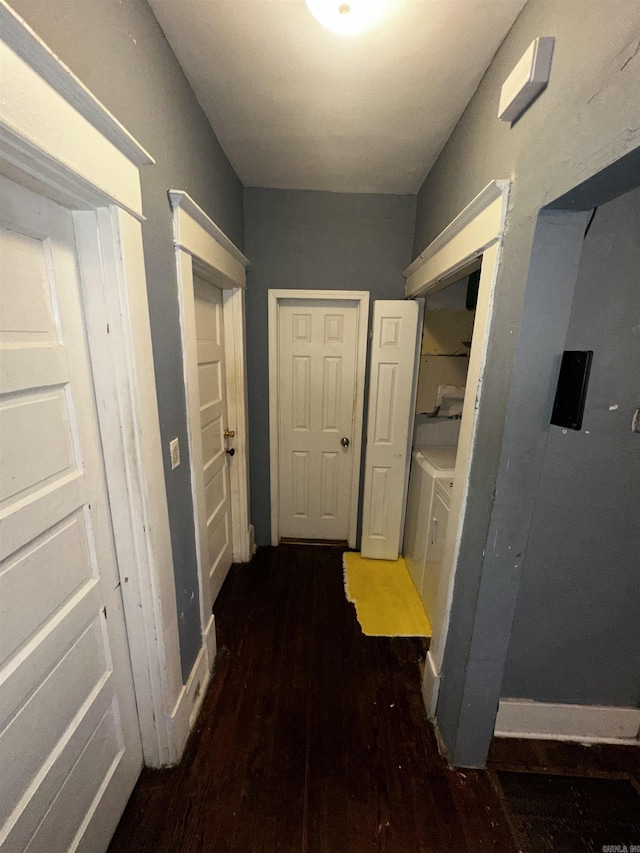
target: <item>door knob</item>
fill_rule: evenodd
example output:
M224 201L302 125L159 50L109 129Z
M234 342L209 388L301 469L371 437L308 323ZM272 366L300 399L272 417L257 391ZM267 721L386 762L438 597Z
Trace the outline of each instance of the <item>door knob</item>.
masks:
M227 449L226 452L229 456L234 456L235 452L235 449L233 448L229 448L231 449Z
M235 434L235 430L225 429L223 435L224 433L224 437L234 438Z
M341 444L344 448L348 448L350 443L349 438L345 437L343 437L340 442Z

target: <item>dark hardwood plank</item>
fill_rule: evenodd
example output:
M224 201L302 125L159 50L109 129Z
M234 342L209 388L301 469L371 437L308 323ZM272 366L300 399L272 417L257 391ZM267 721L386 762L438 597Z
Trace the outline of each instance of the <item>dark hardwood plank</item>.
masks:
M214 607L219 656L198 723L179 766L161 771L144 770L110 846L111 853L347 853L515 853L507 816L488 772L451 770L438 753L433 730L427 722L420 690L425 641L418 639L364 637L342 587L342 550L308 545L285 545L260 549L250 564L233 567ZM494 767L529 769L572 760L577 768L584 768L587 757L571 755L570 748L511 741L508 745L494 744L491 759ZM598 770L611 772L619 757L599 754Z
M628 779L577 775L545 774L500 770L495 772L496 782L502 790L502 798L520 849L525 853L570 853L596 853L609 848L621 849L634 848L640 841L640 795Z
M488 759L488 768L492 770L518 771L567 775L594 776L610 776L614 778L630 778L640 791L640 748L635 746L608 744L585 744L568 741L503 738L493 738Z

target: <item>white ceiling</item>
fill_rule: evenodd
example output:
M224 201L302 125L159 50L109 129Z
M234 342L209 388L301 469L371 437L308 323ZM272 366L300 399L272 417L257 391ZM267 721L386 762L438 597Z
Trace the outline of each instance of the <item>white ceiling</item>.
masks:
M354 192L416 193L469 101L500 44L526 0L404 0L393 17L378 28L356 38L334 35L315 21L302 0L148 0L234 168L245 186Z

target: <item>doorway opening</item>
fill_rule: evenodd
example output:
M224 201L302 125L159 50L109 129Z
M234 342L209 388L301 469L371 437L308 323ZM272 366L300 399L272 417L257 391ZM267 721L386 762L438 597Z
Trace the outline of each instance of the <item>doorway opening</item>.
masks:
M451 303L453 311L463 311L454 322L445 324L448 341L454 327L460 340L459 362L449 362L449 374L425 370L417 399L419 408L429 409L428 414L452 413L451 423L430 424L426 428L418 422L414 436L414 446L425 441L425 429L434 445L440 436L445 451L436 451L439 471L445 474L439 486L435 513L431 504L435 493L435 477L427 508L429 521L425 536L432 539L433 568L427 574L425 593L429 601L428 609L433 631L423 682L423 696L429 717L435 716L451 610L455 575L464 529L470 473L476 452L476 428L482 395L495 286L499 267L510 182L496 179L490 183L447 227L405 271L407 298L424 297L432 301L424 309L431 314L426 334L427 346L434 348L434 331L438 326L434 305ZM425 576L423 565L420 576L421 593ZM409 545L412 531L409 523L408 536ZM467 315L467 305L474 307ZM425 359L443 357L426 355Z
M640 676L636 662L640 657L640 640L635 628L640 618L640 600L632 590L640 542L637 518L640 495L637 460L640 441L637 413L640 404L637 366L640 361L640 302L637 273L640 262L640 187L594 208L578 238L582 246L565 339L558 344L566 351L592 351L593 358L581 424L570 428L549 424L501 690L495 734L508 737L524 731L542 737L555 736L637 743L640 726ZM529 642L535 630L536 644Z
M173 211L179 302L181 319L190 467L196 537L202 642L201 649L186 680L177 717L186 734L203 700L216 652L215 625L212 607L232 562L248 562L253 550L253 532L249 520L249 505L246 376L244 332L244 296L248 260L186 192L170 189L169 196Z
M455 274L461 276L452 281L445 280L439 289L434 288L425 295L423 331L419 362L409 485L407 500L403 550L408 569L430 620L434 618L442 571L443 556L448 527L462 417L465 401L482 263L482 257L472 260L468 268Z

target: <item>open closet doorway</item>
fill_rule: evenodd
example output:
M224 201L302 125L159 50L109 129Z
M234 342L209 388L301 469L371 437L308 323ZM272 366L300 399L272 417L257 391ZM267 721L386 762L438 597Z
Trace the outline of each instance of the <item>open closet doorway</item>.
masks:
M363 291L269 290L269 387L272 544L277 545L284 539L346 543L355 548L359 487L369 294Z
M408 505L404 552L409 555L410 569L426 604L433 631L423 682L423 696L429 717L435 714L449 623L455 575L467 505L469 476L476 447L477 414L481 401L495 285L499 266L509 187L509 181L497 180L490 183L446 228L405 271L407 298L424 297L427 301L425 308L426 328L423 343L432 351L423 356L422 373L418 388L417 408L434 417L419 417L414 432L414 453L420 443L423 457L426 441L430 442L431 489L427 488L417 515ZM456 320L447 325L446 342L439 340L445 332L440 327L437 310L449 310L456 313ZM408 500L414 502L419 489L417 468L412 460ZM452 346L452 338L460 337L458 355L444 356L437 353ZM446 368L432 361L443 357L448 359ZM422 556L411 563L422 547Z
M426 296L413 430L413 442L403 550L409 572L419 593L429 619L433 620L442 569L442 562L455 476L456 459L464 403L481 271L481 257L474 260L461 278Z

